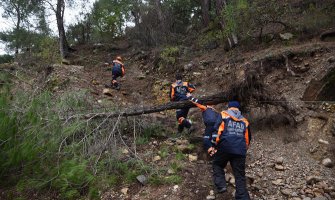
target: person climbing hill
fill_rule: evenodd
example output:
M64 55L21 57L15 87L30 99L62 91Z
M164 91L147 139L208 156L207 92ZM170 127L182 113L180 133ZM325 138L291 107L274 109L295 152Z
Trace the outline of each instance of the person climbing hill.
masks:
M203 122L205 126L205 131L203 135L203 145L205 150L209 153L211 153L213 150L213 146L215 143L216 142L212 140L212 133L215 131L214 126L216 122L220 115L213 107L207 105L203 105L202 101L192 96L191 93L187 93L187 96L189 100L199 108L202 112Z
M227 192L227 188L224 169L229 161L232 168L235 179L236 186L235 199L238 200L249 200L250 198L249 194L246 187L245 167L246 157L247 152L251 139L251 135L250 128L248 120L241 115L239 102L235 101L230 101L228 104L228 110L222 112L214 126L215 130L212 134L212 137L216 144L210 153L210 155L213 155L213 175L214 183L219 193Z
M187 82L183 82L182 79L182 75L180 74L176 74L176 81L171 85L170 90L170 100L173 101L181 101L188 100L188 98L186 95L187 93L191 93L195 90L195 86ZM182 108L176 110L176 116L178 123L178 134L181 134L185 127L189 129L190 130L192 124L191 120L187 119L187 116L190 108Z
M115 60L112 61L111 66L112 64L112 78L111 85L106 84L106 85L104 86L113 88L117 90L120 90L120 86L118 82L117 83L117 78L119 77L123 77L125 75L125 71L124 64L122 62L122 58L121 56L117 56ZM108 63L107 63L108 67L110 64Z

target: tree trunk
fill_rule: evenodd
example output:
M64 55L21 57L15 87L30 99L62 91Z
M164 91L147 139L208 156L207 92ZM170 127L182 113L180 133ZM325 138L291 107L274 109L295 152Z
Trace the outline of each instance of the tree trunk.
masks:
M201 3L201 7L202 15L203 23L204 27L208 27L210 21L210 17L209 13L210 9L211 0L202 0Z
M62 59L64 59L68 56L69 50L69 46L66 38L64 26L64 20L63 22L64 17L65 5L65 1L63 0L57 0L56 17L57 21L57 25L59 34L59 38L60 52Z
M16 30L15 33L16 34L16 38L19 38L19 34L21 33L19 33L21 22L21 15L20 8L18 7L19 5L16 6L15 4L15 6L17 14ZM17 40L16 39L15 46L15 56L17 56L19 51L19 45Z
M164 13L163 13L160 0L155 0L155 7L157 14L160 25L160 32L165 34L161 34L161 36L168 36L169 29L168 29L167 25L167 21L165 19ZM164 40L166 40L166 37L163 37Z
M219 22L223 31L225 28L225 19L223 17L223 13L222 13L225 6L227 6L227 1L225 0L216 0L216 13L218 17L219 15L220 22ZM230 49L237 45L238 44L238 40L237 36L233 31L231 34L227 36L227 39Z

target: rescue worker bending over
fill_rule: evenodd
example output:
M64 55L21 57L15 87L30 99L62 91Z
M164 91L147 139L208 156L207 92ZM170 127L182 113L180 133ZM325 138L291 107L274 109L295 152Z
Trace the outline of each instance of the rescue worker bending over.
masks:
M201 101L199 99L192 97L193 96L189 93L188 92L187 96L191 102L197 106L202 112L203 121L205 126L205 131L203 137L203 142L204 148L209 154L212 150L211 147L213 146L212 139L212 133L215 132L214 126L216 122L218 117L220 116L218 112L212 107L211 106L203 105Z
M182 76L178 73L176 76L176 82L171 85L170 90L170 100L173 101L181 101L188 100L187 96L185 95L188 93L192 93L195 89L195 87L191 84L187 82L183 82L182 80ZM178 134L181 134L185 127L189 129L191 128L192 122L188 119L187 118L188 113L190 108L183 108L181 109L177 109L176 112L176 116L178 123Z
M117 83L117 78L119 77L123 77L125 75L125 71L124 64L122 62L122 58L119 56L118 55L114 61L113 59L112 66L112 76L111 87L117 90L120 90L120 86L118 82ZM108 85L105 86L109 87Z
M217 131L214 132L212 136L216 143L215 148L213 146L210 151L210 155L214 155L213 164L213 176L215 185L217 188L219 193L225 192L227 188L224 169L229 161L236 181L236 187L235 200L249 200L250 198L246 186L245 169L246 155L251 139L251 135L249 127L249 123L246 118L243 117L239 109L240 105L237 101L232 101L228 103L228 110L222 112L217 121L214 127Z

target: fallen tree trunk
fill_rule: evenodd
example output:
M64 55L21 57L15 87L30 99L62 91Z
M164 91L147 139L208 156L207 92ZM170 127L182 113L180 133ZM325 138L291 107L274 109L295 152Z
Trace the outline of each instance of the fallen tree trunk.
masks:
M152 113L175 109L196 107L195 106L195 105L189 101L182 101L178 102L171 102L161 105L146 107L139 108L139 107L124 110L124 111L107 113L105 112L101 113L97 113L78 115L78 117L86 119L104 118L106 117L111 118L121 116L133 116ZM209 105L207 104L214 105L229 101L232 95L228 93L224 92L216 94L207 97L199 98L203 103L204 104Z
M242 82L231 87L228 91L219 93L205 97L199 98L204 105L216 105L220 103L227 102L231 100L236 100L240 101L244 105L248 105L251 98L256 99L264 99L264 95L263 86L258 79L256 74L251 72L245 78ZM77 117L86 119L105 118L111 118L121 116L132 116L152 113L175 109L196 107L195 105L189 101L182 101L178 102L171 102L161 105L146 107L138 107L127 109L117 112L110 112L96 113L77 115L72 117Z

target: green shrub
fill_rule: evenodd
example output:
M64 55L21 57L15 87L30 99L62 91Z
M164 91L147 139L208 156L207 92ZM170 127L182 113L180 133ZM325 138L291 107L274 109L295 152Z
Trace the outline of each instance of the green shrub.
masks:
M159 154L161 158L165 158L169 155L169 151L168 147L164 146L162 146L159 151L158 154Z
M177 160L184 160L186 158L185 153L184 155L181 151L177 151L176 156L175 156Z
M14 59L15 58L11 55L6 54L4 55L0 55L0 64L7 63L9 63L13 61Z
M177 175L173 175L165 177L164 182L167 184L180 184L182 181L182 177Z
M179 47L175 47L169 46L171 47L166 47L165 50L164 48L160 54L160 58L159 67L161 68L165 68L172 65L175 65L177 61L178 56L180 55L180 49Z
M51 185L56 188L58 188L61 192L62 196L67 199L75 199L79 197L81 193L85 190L94 179L94 177L87 169L87 161L81 161L73 159L71 160L65 160L61 163L57 178L56 179L52 181ZM91 189L90 187L91 191L93 191L92 187Z

